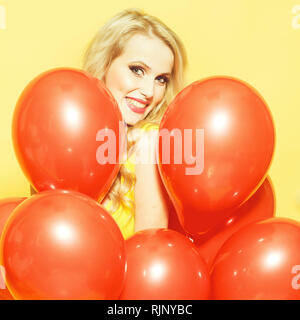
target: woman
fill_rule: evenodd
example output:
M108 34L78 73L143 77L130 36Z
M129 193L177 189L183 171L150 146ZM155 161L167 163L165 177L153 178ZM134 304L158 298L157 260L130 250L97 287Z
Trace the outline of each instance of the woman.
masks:
M168 226L168 213L169 201L159 175L157 166L153 160L155 156L155 144L157 140L158 125L167 106L176 93L183 88L183 74L186 64L186 57L184 48L181 42L175 34L159 20L136 9L130 9L122 12L111 19L101 28L89 46L84 58L84 70L103 81L116 100L127 126L128 154L131 155L126 163L122 165L120 171L109 192L102 203L115 219L126 239L137 231L149 228L164 228ZM140 154L144 154L149 145L151 146L149 161L143 164L137 161L135 151L139 150ZM145 137L148 142L154 139L154 143L145 144Z

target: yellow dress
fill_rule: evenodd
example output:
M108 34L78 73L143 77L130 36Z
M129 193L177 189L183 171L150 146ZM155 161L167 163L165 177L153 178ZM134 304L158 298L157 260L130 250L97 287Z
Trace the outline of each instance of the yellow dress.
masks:
M119 208L115 212L111 214L114 219L118 225L125 240L130 237L134 234L134 228L135 216L134 207L132 210L127 208L120 204ZM131 173L135 174L135 154L128 158L124 165ZM158 130L159 126L155 124L150 123L143 126L141 130L149 131L154 130ZM130 190L126 193L126 197L133 201L135 196L134 193L134 189L135 185L133 185ZM111 205L111 199L103 204L105 209L109 209ZM122 176L121 181L121 185L124 180Z

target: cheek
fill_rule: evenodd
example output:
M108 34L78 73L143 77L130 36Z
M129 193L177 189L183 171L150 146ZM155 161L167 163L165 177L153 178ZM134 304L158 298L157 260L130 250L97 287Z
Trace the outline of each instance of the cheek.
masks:
M165 95L166 89L161 87L159 89L158 87L155 93L155 100L152 102L154 102L152 107L148 112L147 114L152 110L158 106L163 99Z
M133 90L134 90L135 86L134 79L131 78L126 71L127 70L111 70L111 72L108 72L106 78L106 85L107 87L113 94L118 95L119 98L126 96L127 93Z
M160 103L163 99L165 95L166 89L166 87L161 87L163 86L159 87L158 87L156 91L156 105Z

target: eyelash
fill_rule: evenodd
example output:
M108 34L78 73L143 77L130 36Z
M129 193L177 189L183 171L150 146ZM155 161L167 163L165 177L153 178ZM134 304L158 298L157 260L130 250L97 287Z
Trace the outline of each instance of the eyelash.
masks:
M145 71L143 67L135 65L131 65L130 67L129 65L129 69L136 75L139 76L144 75ZM167 85L169 81L169 78L165 76L161 76L157 78L163 79L164 82L161 82L159 79L159 83L163 85ZM142 74L139 73L139 71L142 71Z

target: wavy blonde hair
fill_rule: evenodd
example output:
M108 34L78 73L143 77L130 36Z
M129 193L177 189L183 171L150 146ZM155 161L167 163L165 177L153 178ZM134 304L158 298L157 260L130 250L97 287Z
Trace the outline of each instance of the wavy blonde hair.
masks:
M128 39L135 34L141 34L158 37L172 50L174 57L174 64L170 80L167 86L164 98L161 103L151 110L145 119L139 122L134 126L128 128L127 135L127 149L129 157L134 150L134 146L140 138L141 130L135 130L143 127L146 123L159 124L164 113L168 105L176 94L184 87L184 72L187 62L185 49L182 43L176 34L157 18L149 15L138 9L129 9L119 13L109 20L98 32L89 45L84 57L83 69L93 76L103 81L106 73L112 62L116 58L121 55ZM123 164L107 196L113 202L109 210L112 214L122 205L130 210L134 210L134 203L125 194L132 189L135 183L135 175L128 171Z

